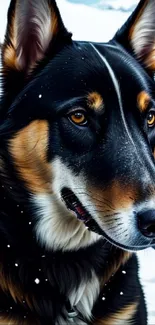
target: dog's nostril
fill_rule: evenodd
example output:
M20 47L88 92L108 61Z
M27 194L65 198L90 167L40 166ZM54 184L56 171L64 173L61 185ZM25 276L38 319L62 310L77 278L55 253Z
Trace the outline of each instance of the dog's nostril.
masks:
M148 227L147 230L148 231L151 233L155 233L155 225L152 225Z
M155 210L146 210L148 211L144 211L138 214L138 225L139 229L144 236L150 238L155 238Z

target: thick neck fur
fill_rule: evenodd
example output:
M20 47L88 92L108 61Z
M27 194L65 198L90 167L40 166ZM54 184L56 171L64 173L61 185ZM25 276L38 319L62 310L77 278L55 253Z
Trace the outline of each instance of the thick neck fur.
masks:
M47 251L37 243L33 228L35 220L32 210L28 203L28 195L24 190L13 173L10 165L8 168L4 167L4 160L1 160L0 185L0 200L1 204L0 217L0 276L1 280L0 285L0 308L3 314L9 313L10 317L23 319L26 316L29 322L35 324L48 324L52 320L54 324L59 324L59 320L66 319L67 310L75 306L82 316L91 317L88 312L89 306L92 308L99 294L101 288L104 284L126 259L126 253L111 246L109 243L102 239L94 245L76 252ZM82 302L85 293L88 298L90 294L86 289L88 283L95 293L93 298L91 304L87 301ZM83 311L83 305L87 305L87 310ZM79 290L83 292L83 297L80 296Z

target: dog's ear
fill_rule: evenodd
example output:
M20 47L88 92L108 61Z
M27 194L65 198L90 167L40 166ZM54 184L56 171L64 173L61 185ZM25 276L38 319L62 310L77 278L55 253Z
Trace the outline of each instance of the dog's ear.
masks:
M55 0L12 0L8 13L8 22L6 34L2 52L2 62L5 72L11 70L23 72L24 75L28 75L32 71L36 64L44 58L50 47L54 47L56 43L64 42L64 39L72 35L68 33L64 26L58 9Z
M122 45L129 51L134 54L137 59L138 59L151 74L155 71L155 0L141 0L139 4L124 26L117 32L114 39Z

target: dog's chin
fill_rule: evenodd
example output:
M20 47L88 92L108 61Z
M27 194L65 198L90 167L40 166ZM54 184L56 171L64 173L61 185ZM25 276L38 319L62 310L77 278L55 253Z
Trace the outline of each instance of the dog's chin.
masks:
M91 215L83 205L77 197L71 190L67 188L63 188L61 191L61 196L68 210L72 212L79 221L83 222L87 229L100 235L114 246L129 252L135 252L146 249L147 248L152 246L153 248L152 242L146 240L145 239L143 244L141 238L140 242L141 242L139 245L126 245L125 243L121 243L117 241L106 233L106 232L97 222ZM155 244L154 247L155 249Z

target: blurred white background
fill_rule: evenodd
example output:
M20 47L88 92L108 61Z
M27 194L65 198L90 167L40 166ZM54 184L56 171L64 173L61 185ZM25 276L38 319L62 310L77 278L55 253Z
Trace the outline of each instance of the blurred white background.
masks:
M73 38L77 40L87 40L103 42L108 41L114 35L116 31L125 21L138 2L138 0L67 0L57 0L58 5L60 9L65 24L69 31L73 32ZM148 325L155 325L155 251L150 249L143 252L138 253L140 264L140 275L141 279L144 289L149 312L149 318ZM3 42L4 35L6 24L7 9L10 1L8 0L0 1L0 42Z

